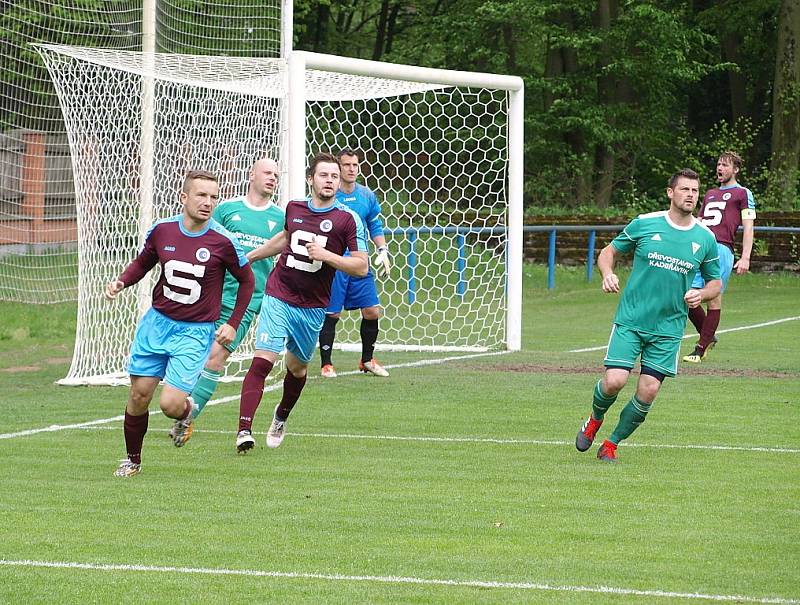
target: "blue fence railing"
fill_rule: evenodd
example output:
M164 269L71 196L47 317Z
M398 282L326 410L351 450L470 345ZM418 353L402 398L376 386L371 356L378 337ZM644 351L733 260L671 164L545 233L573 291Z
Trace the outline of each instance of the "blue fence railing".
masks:
M466 270L467 264L467 255L466 236L470 234L506 235L507 227L403 227L385 230L385 235L398 236L405 236L409 244L409 250L407 258L408 268L408 303L416 302L416 270L419 260L416 245L420 235L456 235L458 254L456 267L458 275L456 290L458 296L463 297L467 290ZM626 225L538 225L523 227L523 233L541 232L549 234L547 287L552 290L555 286L555 274L557 239L557 232L587 232L586 280L591 281L593 274L597 232L620 232ZM759 232L800 233L800 227L783 227L755 226L754 231Z
M593 274L596 236L596 232L617 232L622 230L626 225L544 225L540 226L523 226L523 232L549 232L548 265L548 289L553 289L555 285L555 265L557 238L557 232L588 232L586 269L587 281L591 280ZM754 226L754 232L761 232L800 233L800 227L784 227Z

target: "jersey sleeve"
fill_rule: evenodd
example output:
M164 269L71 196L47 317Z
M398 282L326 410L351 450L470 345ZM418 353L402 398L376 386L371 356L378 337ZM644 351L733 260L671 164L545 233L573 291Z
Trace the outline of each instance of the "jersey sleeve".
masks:
M126 287L136 284L158 263L158 256L157 247L154 242L154 232L159 223L157 223L148 230L142 250L137 256L126 268L118 278L118 280L123 282Z
M633 250L639 237L640 225L640 219L637 218L632 221L625 227L621 233L612 240L611 245L619 251L624 253Z
M741 218L744 220L755 220L756 216L755 204L754 197L752 193L748 188L744 188L746 195L747 204L741 209Z
M705 254L699 268L699 271L705 281L716 280L721 279L721 271L719 261L719 256L718 247L716 241L713 237L706 241Z
M370 209L367 217L366 218L366 226L371 239L384 235L384 230L381 215L381 207L376 195L373 191L370 191Z
M347 249L353 251L368 252L368 247L366 237L366 231L362 222L356 214L351 212L350 215L354 223L355 228L347 234Z

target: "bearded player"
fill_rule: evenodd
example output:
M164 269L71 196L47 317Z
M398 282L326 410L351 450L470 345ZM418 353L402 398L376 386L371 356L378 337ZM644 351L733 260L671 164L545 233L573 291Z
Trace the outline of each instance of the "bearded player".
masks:
M365 276L369 269L364 227L356 213L334 200L340 181L339 165L336 157L328 153L318 153L312 160L307 172L307 183L311 190L311 199L290 201L287 206L284 231L247 255L252 262L281 253L275 267L268 279L257 328L254 358L243 382L240 401L240 415L236 446L238 453L249 451L255 443L252 433L253 420L262 398L265 381L280 353L285 350L286 375L284 379L282 397L275 409L273 419L267 434L267 447L276 448L282 443L287 419L298 400L306 381L308 364L312 358L329 301L332 281L337 270L356 276Z

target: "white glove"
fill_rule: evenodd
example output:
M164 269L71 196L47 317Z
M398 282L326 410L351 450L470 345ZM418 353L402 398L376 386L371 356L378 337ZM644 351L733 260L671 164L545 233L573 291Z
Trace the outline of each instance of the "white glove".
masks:
M378 271L379 277L387 277L391 268L391 262L388 247L384 245L377 249L377 254L373 262Z

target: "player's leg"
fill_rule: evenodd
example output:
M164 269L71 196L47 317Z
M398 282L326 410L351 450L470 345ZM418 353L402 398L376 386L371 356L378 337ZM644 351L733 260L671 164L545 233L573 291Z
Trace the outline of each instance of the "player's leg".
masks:
M131 380L131 386L125 410L123 427L126 446L127 458L123 460L115 472L115 476L124 477L133 476L141 471L141 455L143 440L148 428L149 415L148 408L156 388L165 374L168 360L168 354L162 336L168 336L171 329L170 320L151 308L144 315L137 326L132 345L127 369Z
M715 334L721 320L722 294L726 289L733 269L734 259L732 250L724 245L718 245L719 255L719 261L721 273L722 287L720 294L715 298L709 301L707 305L707 313L697 346L701 353L701 359L705 359L709 351L713 348L717 341Z
M287 371L284 378L282 398L275 409L273 419L267 433L267 445L271 448L277 448L282 442L285 435L285 426L289 415L295 406L305 385L307 378L307 367L313 355L319 332L323 322L325 314L324 309L302 308L290 307L290 311L293 317L292 322L291 334L287 340L285 360Z
M321 376L328 378L334 378L338 376L332 363L332 351L335 338L336 326L340 317L339 313L332 314L327 313L322 328L319 335L319 343L321 362Z
M287 304L270 296L263 297L256 334L254 357L242 384L240 399L239 419L236 446L238 453L244 453L256 445L252 435L252 426L255 414L262 400L265 382L284 346L288 333L288 318L286 312Z
M161 392L160 405L162 412L167 416L177 420L172 429L174 445L179 446L189 440L193 430L193 413L195 405L190 395L196 385L214 342L215 324L211 322L191 323L175 322L173 333L165 342L169 357L164 377L165 385Z
M676 375L680 344L680 338L645 335L642 351L640 376L635 394L621 411L618 423L607 440L603 444L598 452L598 459L609 462L616 462L616 449L620 442L630 436L644 421L665 377L672 377Z
M213 395L228 359L247 335L255 315L254 311L247 309L238 327L233 341L227 345L220 345L217 341L213 343L211 351L196 385L191 394L197 408L193 414L193 418L197 418ZM223 307L220 317L216 324L217 329L229 319L234 309Z
M360 278L352 278L345 302L345 309L361 309L360 335L362 346L361 358L359 364L359 368L362 372L382 377L388 377L389 374L374 357L374 351L379 331L379 319L381 315L381 309L374 276L371 271L367 276Z
M126 450L126 458L121 461L114 474L118 477L129 477L141 473L141 455L144 437L148 428L149 417L148 408L156 388L162 379L158 376L142 376L130 375L131 383L128 400L125 410L123 427Z
M349 275L341 271L337 271L332 282L329 303L326 316L318 337L321 362L321 376L329 378L336 378L336 373L332 361L332 352L335 339L336 326L343 308L350 279Z
M627 328L614 324L609 339L606 356L604 363L606 369L603 378L595 384L592 399L592 409L589 416L577 433L575 443L577 451L587 451L591 446L599 429L603 423L605 414L615 401L619 392L625 385L637 358L641 351L641 340L636 332Z

